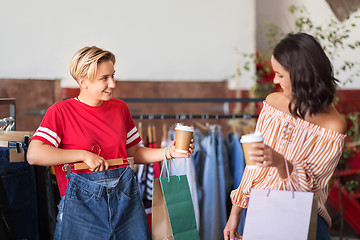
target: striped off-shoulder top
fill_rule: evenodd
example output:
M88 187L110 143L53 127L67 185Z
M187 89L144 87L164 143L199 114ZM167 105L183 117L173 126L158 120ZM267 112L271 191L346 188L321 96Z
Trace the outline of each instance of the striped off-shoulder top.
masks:
M319 199L318 204L318 213L327 221L329 228L331 225L331 219L324 205L328 195L328 183L334 172L342 153L345 135L329 129L324 128L299 118L296 118L277 109L264 102L256 127L256 131L260 131L264 137L264 143L283 155L289 161L293 164L294 168L289 178L285 179L281 179L276 168L272 167L262 168L252 168L246 167L239 187L231 192L231 199L233 204L246 209L251 189L272 189L289 190L292 188L298 191L311 191L315 193Z

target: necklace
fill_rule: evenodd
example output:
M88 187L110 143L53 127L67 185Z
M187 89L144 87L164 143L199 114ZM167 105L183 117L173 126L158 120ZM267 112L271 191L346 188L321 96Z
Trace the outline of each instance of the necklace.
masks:
M75 99L80 102L90 106L92 106L80 100L78 96L76 96ZM101 106L104 102L103 100L99 105L95 105L97 106Z

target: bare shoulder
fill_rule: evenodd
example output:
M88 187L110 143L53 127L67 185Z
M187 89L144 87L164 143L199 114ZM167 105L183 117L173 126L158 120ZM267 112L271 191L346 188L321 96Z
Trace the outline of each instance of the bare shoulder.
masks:
M288 107L290 100L289 98L285 96L282 92L275 92L268 95L265 100L267 104L285 113L289 113Z
M330 119L326 122L324 127L335 131L340 133L345 134L347 130L347 126L346 121L340 113L338 113L334 108L334 112L329 115Z
M329 106L329 107L325 112L321 113L314 117L312 117L311 122L312 122L324 128L332 130L338 132L342 134L345 134L347 130L347 125L346 121L342 115L336 110L334 106Z

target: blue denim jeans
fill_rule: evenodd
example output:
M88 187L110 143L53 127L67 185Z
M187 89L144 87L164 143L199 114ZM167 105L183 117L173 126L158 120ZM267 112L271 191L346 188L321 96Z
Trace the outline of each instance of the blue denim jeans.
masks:
M14 238L14 227L11 210L8 204L8 201L6 195L1 178L0 176L0 239L5 240L13 240Z
M112 239L124 239L128 240L135 239L151 239L149 226L146 217L142 201L141 201L135 175L129 167L125 167L101 172L78 174L72 173L68 176L69 181L65 195L61 200L58 207L59 209L54 239L64 239L69 240L74 239L78 240L85 239L99 240Z
M329 240L331 239L329 230L328 226L326 222L323 218L318 215L317 223L317 227L316 240Z
M26 162L25 156L27 148L24 143L20 143L20 148L24 149L24 153L19 153L24 155L25 162L19 162L9 163L9 149L13 149L16 148L15 143L11 142L8 147L0 147L0 176L2 180L7 200L11 210L14 227L13 225L15 239L21 239L38 240L38 220L37 209L36 188L34 168Z
M228 135L227 140L230 150L230 159L232 172L231 173L233 176L233 189L237 189L240 185L245 167L245 163L243 151L242 147L240 143L238 134L233 134L229 136ZM244 227L247 209L245 208L244 208L241 213L240 223L238 229L238 231L242 236Z
M202 132L198 131L200 130L195 129L196 132L193 138L194 140L194 145L196 146L192 155L191 156L194 162L195 168L195 175L197 188L198 202L199 207L203 205L203 198L204 194L203 183L203 171L205 163L206 155L206 150L202 148L201 143L203 136Z
M223 207L225 207L221 201L220 187L219 180L218 163L216 153L215 129L212 129L209 135L203 136L200 147L205 150L206 154L205 162L203 172L203 178L202 180L204 193L202 206L200 206L201 210L200 211L201 218L200 225L200 238L212 240L213 239L221 239L223 235L223 220L222 211Z
M216 156L218 176L219 191L220 205L218 206L220 214L220 223L223 230L227 222L227 200L231 190L232 180L230 172L228 154L225 148L224 148L221 130L219 126L214 133L214 137L216 152Z

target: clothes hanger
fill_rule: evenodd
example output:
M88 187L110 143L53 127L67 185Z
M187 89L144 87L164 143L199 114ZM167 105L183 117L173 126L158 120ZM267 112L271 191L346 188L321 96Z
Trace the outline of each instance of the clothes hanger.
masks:
M114 166L121 165L127 162L131 165L131 161L132 162L134 161L134 157L130 157L126 158L122 158L108 159L106 161L108 162L109 166ZM83 163L75 163L73 166L73 170L80 170L89 169L89 167L86 163L82 162ZM64 166L65 168L65 165Z
M251 124L244 126L241 128L241 132L243 135L253 133L255 129L254 129L253 125L249 125Z
M190 125L195 131L195 125L196 124L192 124ZM196 132L196 131L193 132L193 138L195 136Z
M33 132L27 131L2 131L4 130L0 131L0 141L17 142L23 142L25 137L29 137L30 138L33 134Z
M231 123L231 133L233 134L237 134L237 126L234 122L232 125Z
M203 124L199 122L195 122L195 126L203 133L207 133L211 130L210 127L209 123L207 121L206 125Z
M155 125L153 125L151 126L152 134L152 143L154 144L153 147L156 148L156 129Z
M150 148L150 144L154 143L153 142L152 133L151 125L149 124L147 129L148 135L148 144Z
M70 174L71 170L87 170L91 168L85 163L83 162L81 163L75 163L72 165L68 164L64 164L63 168L62 169L65 173L66 175ZM129 164L131 169L133 169L134 165L134 157L130 157L126 158L121 158L111 159L105 160L108 162L109 166L116 166L121 165L125 163L124 161L127 161Z
M162 128L162 142L165 142L167 139L167 128L166 123L163 123Z
M106 161L108 162L109 166L114 166L121 165L125 163L124 161L127 161L129 164L131 169L133 169L134 165L134 157L126 157L128 158L123 158L107 159ZM63 169L63 171L67 174L68 174L72 171L70 170L83 170L91 168L84 162L79 162L77 163L72 164L74 165L68 164L64 164ZM92 152L96 146L99 150L98 154L99 156L101 152L101 148L98 146L100 145L94 145L92 149Z
M143 139L143 134L142 123L141 120L138 124L138 132L141 139Z
M13 131L11 130L15 124L15 122L14 118L10 117L11 118L5 118L1 120L2 122L2 126L0 129L0 147L4 147L9 148L11 142L15 143L15 147L13 146L9 149L8 149L9 153L9 161L10 163L17 162L24 162L25 160L24 148L24 144L26 148L29 144L30 137L34 134L33 133L28 131Z
M15 120L11 117L10 118L2 119L2 121L7 121L7 124L3 125L0 129L0 146L3 147L8 147L10 141L11 142L24 142L28 145L30 137L34 134L34 132L26 131L13 131L11 130L15 124Z

